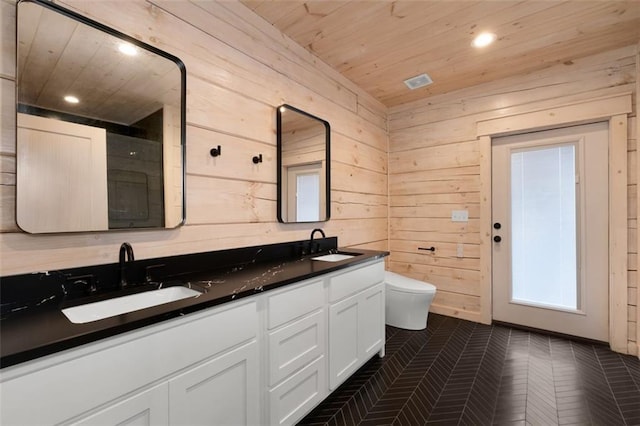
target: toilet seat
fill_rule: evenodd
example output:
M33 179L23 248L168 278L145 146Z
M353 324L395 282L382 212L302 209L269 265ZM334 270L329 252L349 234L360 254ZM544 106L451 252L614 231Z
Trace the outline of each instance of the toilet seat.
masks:
M407 293L422 294L436 293L436 287L431 284L388 271L385 271L385 281L389 289Z

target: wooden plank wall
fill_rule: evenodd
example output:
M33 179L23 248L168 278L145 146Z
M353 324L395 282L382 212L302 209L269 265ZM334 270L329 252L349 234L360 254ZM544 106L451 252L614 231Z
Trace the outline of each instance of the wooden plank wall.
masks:
M634 170L629 172L635 175L635 190L634 190L631 177L629 177L629 194L630 204L636 204L633 206L628 206L629 210L629 218L636 218L636 235L633 241L629 238L630 251L628 265L629 265L628 284L629 291L628 298L629 307L628 310L628 353L636 355L640 357L640 295L638 277L638 262L640 258L640 254L638 254L638 247L640 240L637 230L638 211L640 210L640 186L637 181L640 177L640 163L637 158L638 144L638 135L640 135L640 119L638 119L638 111L640 111L640 40L636 47L636 92L635 100L636 116L630 120L629 125L630 134L629 139L628 149L630 153L636 150L635 165L630 158L629 168ZM635 253L630 249L635 243ZM635 203L632 202L635 195Z
M187 225L174 230L68 234L64 235L27 235L16 229L14 214L15 194L15 103L15 0L0 0L2 61L0 71L0 110L2 137L0 147L0 247L1 275L76 266L116 262L119 245L124 241L132 243L138 259L308 238L313 227L322 227L329 236L338 236L340 245L387 250L388 198L387 172L388 144L385 107L237 2L117 1L64 0L60 2L71 9L177 56L185 63L187 71ZM276 219L276 161L275 106L288 103L329 121L332 128L332 220L319 224L279 224ZM221 157L212 158L208 151L217 144L223 147ZM262 153L264 161L256 166L252 162L252 156Z
M628 187L628 203L627 207L628 213L628 246L629 244L628 266L628 353L638 355L637 316L637 310L638 298L637 294L638 282L638 230L637 226L638 218L638 181L637 136L637 116L630 118L628 125Z
M389 109L389 126L390 246L391 254L389 263L392 270L434 283L438 288L432 311L479 321L481 307L490 302L480 297L479 196L479 154L475 122L611 94L636 91L636 45L552 66L543 71L480 85ZM636 119L634 111L629 121L629 251L629 338L635 341L636 313L634 306L637 274L636 149ZM469 223L457 223L450 220L451 210L465 209L469 211ZM435 253L419 251L418 246L436 246ZM456 257L457 244L463 245L464 258Z

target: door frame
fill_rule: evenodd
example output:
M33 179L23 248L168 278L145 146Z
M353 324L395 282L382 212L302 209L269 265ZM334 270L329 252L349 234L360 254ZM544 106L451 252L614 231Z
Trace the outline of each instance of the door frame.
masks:
M632 113L632 98L630 92L618 94L568 103L530 109L476 122L476 134L479 143L480 163L480 316L482 323L490 324L492 320L492 195L491 191L492 179L491 138L496 137L608 120L609 126L609 341L611 349L617 352L627 353L628 328L627 323L628 226L627 221L627 114Z

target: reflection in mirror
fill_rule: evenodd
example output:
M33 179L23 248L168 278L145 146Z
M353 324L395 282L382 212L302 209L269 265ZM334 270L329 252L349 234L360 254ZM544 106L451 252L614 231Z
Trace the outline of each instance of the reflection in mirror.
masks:
M186 71L180 60L151 46L48 2L36 0L21 0L17 7L17 137L16 219L21 229L31 233L98 231L137 228L171 228L181 225L184 219L184 156Z
M289 105L282 105L277 110L278 177L278 221L285 223L293 223L327 221L330 217L330 127L328 122Z

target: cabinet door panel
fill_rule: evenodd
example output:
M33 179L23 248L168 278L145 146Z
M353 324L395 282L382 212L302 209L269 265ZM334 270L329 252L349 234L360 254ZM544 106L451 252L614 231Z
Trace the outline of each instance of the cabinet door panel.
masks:
M359 321L358 321L361 356L364 359L368 359L381 349L384 338L384 289L383 285L379 285L364 292L360 297Z
M170 423L177 425L214 425L218 426L227 425L251 425L259 423L259 394L258 367L259 363L257 342L254 341L205 363L169 381L170 409Z
M273 386L283 379L324 353L325 349L324 324L324 311L320 311L294 323L277 330L269 335L269 385Z
M324 357L321 357L289 378L281 384L269 392L270 406L270 425L292 425L299 420L322 400L327 396L326 383L326 374Z
M168 385L164 383L133 396L72 424L78 426L82 425L91 426L106 425L133 426L144 426L169 425L168 412Z
M330 335L329 348L330 389L333 390L356 370L359 364L358 325L358 296L353 296L334 305L330 306L329 325L329 337Z

